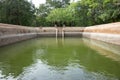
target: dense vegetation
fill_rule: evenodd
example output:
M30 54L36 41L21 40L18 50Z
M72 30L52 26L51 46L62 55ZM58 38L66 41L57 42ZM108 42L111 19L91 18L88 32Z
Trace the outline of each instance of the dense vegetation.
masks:
M0 0L0 22L3 23L15 24L19 25L23 25L28 26L32 25L36 17L35 16L35 9L34 5L26 0Z
M54 26L55 24L58 26L64 26L62 25L71 26L88 26L93 25L106 23L120 21L120 0L81 0L77 2L74 3L70 3L70 0L46 0L46 3L39 6L39 8L35 8L35 6L31 3L33 2L28 2L28 0L0 0L0 23L6 23L19 25L32 26Z

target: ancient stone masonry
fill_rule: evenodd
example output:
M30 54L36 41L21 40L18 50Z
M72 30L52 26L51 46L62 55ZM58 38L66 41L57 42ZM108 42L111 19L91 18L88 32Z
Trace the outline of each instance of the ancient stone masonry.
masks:
M117 23L112 23L100 25L92 26L86 27L84 30L84 32L91 32L94 33L92 32L97 33L101 33L114 34L120 34L120 22L115 22Z
M38 29L36 28L27 27L15 25L4 24L0 23L0 46L6 45L12 43L13 43L24 40L36 37L38 32Z
M88 38L102 41L109 43L116 44L116 45L120 45L120 22L115 22L117 23L113 23L107 24L99 25L87 27L84 29L83 36Z
M0 46L1 46L13 43L20 41L29 39L37 37L60 37L64 36L65 37L84 37L97 40L102 41L109 43L116 44L116 45L120 45L120 22L115 22L117 23L112 23L100 25L93 26L87 27L43 27L37 28L22 26L15 25L5 24L0 23Z

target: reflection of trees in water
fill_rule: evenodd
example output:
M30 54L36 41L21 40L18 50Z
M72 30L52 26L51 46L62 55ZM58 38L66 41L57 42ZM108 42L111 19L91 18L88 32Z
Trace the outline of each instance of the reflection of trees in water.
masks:
M79 42L79 39L74 40L69 40L69 39L64 41L64 45L61 46L62 42L60 39L59 42L60 40L59 44L56 44L55 40L56 39L52 40L49 39L45 41L44 39L39 41L39 40L34 43L30 42L26 43L16 44L16 46L11 46L7 48L0 49L0 54L1 52L0 59L0 69L4 75L9 75L9 73L13 73L11 74L15 77L22 73L24 68L27 67L31 66L34 62L35 61L39 59L45 64L46 64L51 67L49 68L56 71L63 71L68 69L68 67L72 65L74 68L74 65L80 65L77 67L85 69L86 71L98 73L103 73L106 75L110 74L119 78L120 71L119 66L120 68L120 63L104 56L99 54L97 51L90 48L83 44L81 40Z
M62 46L54 47L48 47L47 52L41 56L40 57L41 60L47 62L44 64L50 65L52 69L59 70L66 70L69 65L72 64L76 63L83 67L89 71L92 72L103 73L108 75L109 74L113 76L119 77L120 72L119 68L120 66L119 62L114 61L111 59L105 57L105 56L98 54L98 52L94 50L93 50L85 45L83 44L78 44L80 45L74 44L73 45L67 44L66 41L63 47ZM112 71L111 69L112 67Z
M4 47L0 49L1 54L0 58L0 62L3 64L0 64L0 70L1 70L3 75L7 76L12 75L13 77L17 77L18 75L22 73L24 68L31 65L33 63L33 59L32 56L33 58L32 54L33 56L33 51L35 47L32 43L30 44L29 45L26 41L24 44L24 42L20 44L17 44L9 46Z

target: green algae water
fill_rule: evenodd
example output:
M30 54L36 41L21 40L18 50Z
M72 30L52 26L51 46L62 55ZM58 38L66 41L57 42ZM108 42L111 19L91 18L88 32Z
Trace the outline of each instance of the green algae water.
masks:
M120 46L105 43L101 43L90 40L79 38L67 38L63 39L59 38L58 39L54 38L37 38L39 39L35 39L21 42L2 47L0 47L0 80L120 80L120 49L119 51Z

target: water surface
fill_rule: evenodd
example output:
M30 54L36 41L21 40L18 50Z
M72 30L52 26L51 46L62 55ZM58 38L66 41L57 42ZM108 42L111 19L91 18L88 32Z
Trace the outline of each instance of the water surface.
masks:
M52 38L38 38L40 39L36 39L25 41L7 46L1 47L0 48L0 80L119 80L120 78L120 55L119 55L115 53L114 54L114 50L111 51L105 49L99 46L97 47L93 42L95 43L95 41L92 42L88 40L80 38L67 38L63 39L59 38L60 39ZM111 46L111 44L108 44L106 43L107 46L116 47L114 48L118 50L115 50L116 52L120 52L119 48L120 46ZM101 42L100 45L102 45Z

